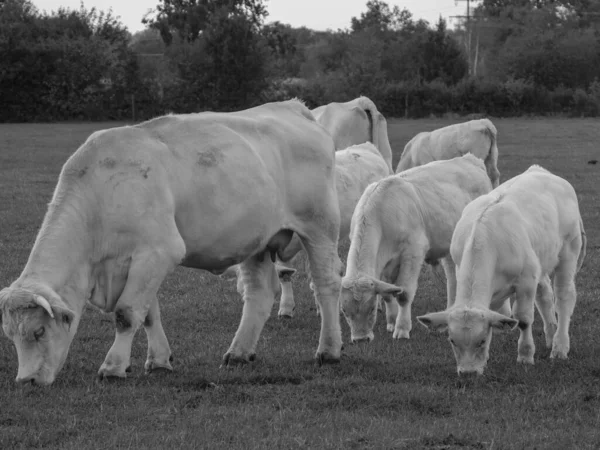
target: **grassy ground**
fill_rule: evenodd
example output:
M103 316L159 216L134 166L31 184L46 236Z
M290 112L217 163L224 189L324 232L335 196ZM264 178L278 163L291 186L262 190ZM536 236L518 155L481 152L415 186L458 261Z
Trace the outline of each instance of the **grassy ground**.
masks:
M0 338L0 448L227 448L459 449L544 448L600 448L600 368L599 364L600 266L600 165L587 164L590 159L600 159L600 127L597 120L537 119L498 119L500 162L503 182L536 162L569 180L577 190L588 236L588 259L577 280L578 300L572 323L570 360L552 362L543 341L539 315L535 323L536 366L524 367L516 365L518 331L493 337L490 362L484 378L468 384L457 384L454 359L445 336L429 333L415 322L410 341L394 342L386 332L382 315L376 326L376 339L368 346L346 346L340 366L319 368L312 363L320 328L313 301L302 275L295 282L297 301L296 317L291 320L276 319L277 303L259 341L257 362L232 370L218 369L238 325L242 306L232 284L207 273L179 268L165 280L159 294L164 324L174 355L175 373L144 375L145 335L140 331L134 344L131 376L125 381L96 383L95 374L112 342L114 330L112 318L87 307L66 364L54 385L48 388L15 385L17 358L12 341ZM0 287L8 286L22 271L63 162L92 131L117 124L0 125ZM405 143L417 132L451 124L447 119L411 121L390 120L388 126L395 164ZM412 316L445 307L445 291L424 270ZM343 321L344 342L349 342L349 329Z

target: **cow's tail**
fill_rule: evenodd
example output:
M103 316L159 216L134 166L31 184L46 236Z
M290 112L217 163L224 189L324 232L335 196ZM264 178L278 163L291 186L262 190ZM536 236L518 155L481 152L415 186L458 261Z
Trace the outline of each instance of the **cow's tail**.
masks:
M316 120L309 108L308 108L303 100L297 97L295 97L287 101L289 102L287 103L298 109L299 112L302 116L311 121L316 122Z
M498 155L497 138L497 129L489 119L483 119L485 125L484 132L489 138L491 143L488 154L484 161L488 175L492 183L492 187L495 188L499 185L499 180L500 174L497 168Z
M371 141L376 146L389 168L389 173L393 175L392 162L392 152L387 131L387 122L383 115L378 110L374 103L367 97L362 96L357 99L358 106L364 110L369 115L371 126Z
M583 265L586 256L587 250L587 239L585 230L583 224L582 220L580 217L579 222L580 232L582 240L581 248L577 264L577 272L580 272L579 271Z

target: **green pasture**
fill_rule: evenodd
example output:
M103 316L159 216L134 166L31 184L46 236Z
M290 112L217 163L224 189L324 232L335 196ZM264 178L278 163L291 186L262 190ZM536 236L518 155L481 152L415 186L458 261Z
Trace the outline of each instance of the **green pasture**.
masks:
M600 122L591 119L537 118L493 119L498 131L500 181L505 181L537 163L570 181L577 191L588 239L588 257L577 279L578 299L571 326L571 350L568 361L550 361L537 312L534 334L537 349L534 366L524 367L516 364L518 331L494 336L486 375L471 383L458 383L455 362L445 335L430 333L414 320L411 340L393 341L380 314L371 345L349 345L349 328L342 317L345 347L340 365L319 367L313 363L320 325L305 276L295 277L296 315L292 320L277 319L277 302L258 343L256 362L227 370L219 367L240 321L242 306L234 285L206 272L180 268L166 278L159 293L163 322L174 356L174 372L145 375L146 335L140 330L133 346L132 372L126 380L96 382L96 373L114 338L114 318L87 306L66 364L54 385L46 388L16 385L17 358L13 343L2 335L0 342L0 449L26 448L63 449L102 448L323 449L600 449L600 165L588 162L600 159ZM7 286L22 272L63 163L94 130L116 126L117 122L75 124L0 124L0 288ZM456 123L457 119L389 120L388 124L395 165L406 142L418 132ZM414 305L413 316L445 307L445 288L424 268Z

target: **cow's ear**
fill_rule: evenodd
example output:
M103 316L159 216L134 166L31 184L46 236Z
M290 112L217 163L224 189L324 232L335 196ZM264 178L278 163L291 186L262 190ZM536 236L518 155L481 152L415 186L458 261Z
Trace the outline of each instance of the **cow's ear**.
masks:
M490 322L490 325L495 329L501 331L510 331L515 329L518 324L518 320L508 317L502 314L493 311L486 312L486 316Z
M443 332L447 330L448 326L448 314L445 310L440 312L430 313L422 316L418 316L417 319L420 323L429 329L435 331L439 332Z
M401 306L404 306L408 300L405 291L403 287L384 282L380 280L373 280L375 287L375 292L383 297L386 302L390 296L395 297L398 302Z

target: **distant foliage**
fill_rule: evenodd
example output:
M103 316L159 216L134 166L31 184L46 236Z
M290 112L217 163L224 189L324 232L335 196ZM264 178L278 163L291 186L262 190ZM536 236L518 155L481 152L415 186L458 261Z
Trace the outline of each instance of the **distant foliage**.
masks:
M108 110L115 119L127 115L125 97L139 90L136 55L128 47L130 36L128 32L111 14L82 8L74 11L61 8L52 15L40 14L28 0L6 0L0 6L0 103L3 107L0 111L0 121L52 120L83 118L105 118Z
M315 31L304 27L296 28L277 22L265 24L268 13L266 0L161 0L142 20L148 27L132 36L110 11L61 9L52 13L40 13L30 0L1 0L0 13L0 121L41 121L75 119L144 119L167 112L234 111L270 101L301 97L312 107L368 95L387 116L412 117L451 114L489 114L499 116L533 114L600 115L600 2L585 0L482 0L475 9L469 29L465 23L450 31L442 18L433 26L422 20L414 20L410 12L380 0L367 0L364 13L352 18L349 28L342 30Z

